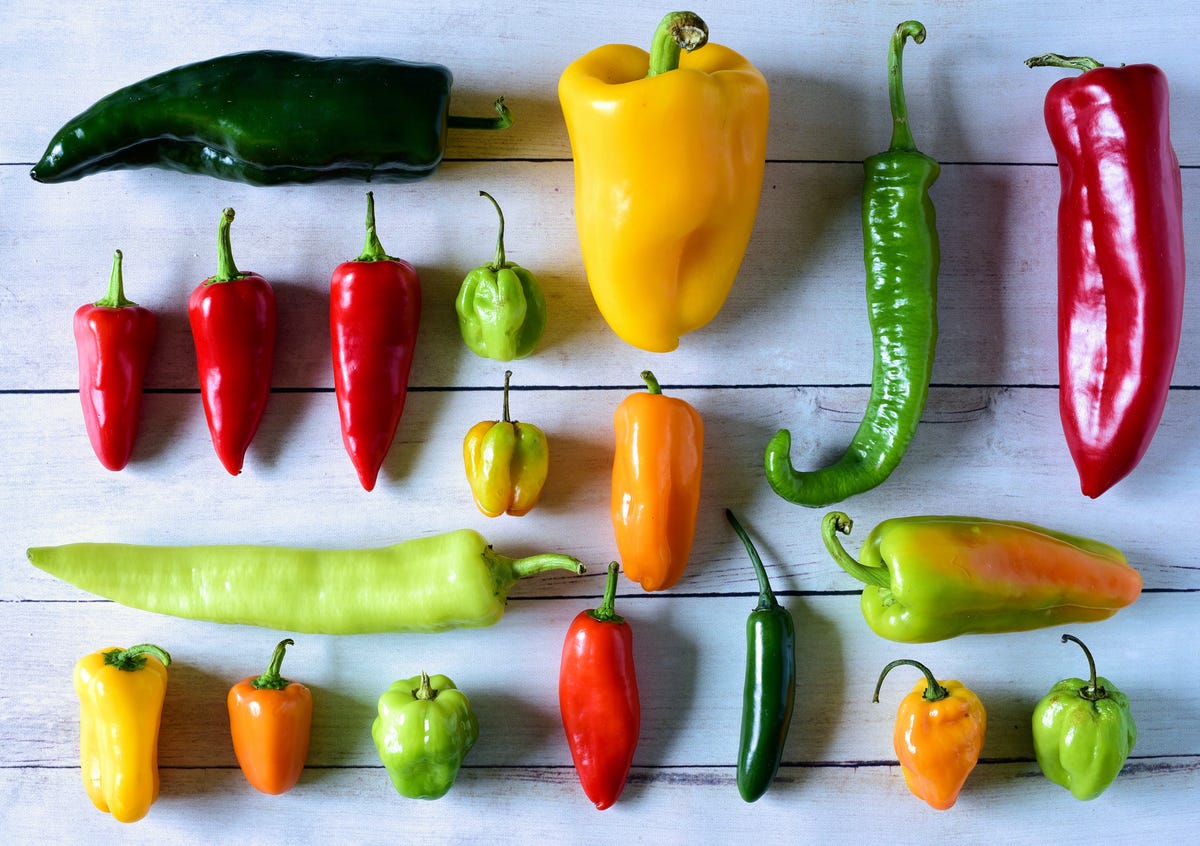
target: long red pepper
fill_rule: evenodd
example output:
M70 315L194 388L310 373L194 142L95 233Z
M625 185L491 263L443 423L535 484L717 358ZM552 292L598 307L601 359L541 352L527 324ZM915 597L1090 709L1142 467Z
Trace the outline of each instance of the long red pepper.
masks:
M627 780L640 731L640 704L635 671L631 627L613 611L619 568L614 561L609 567L604 597L598 609L580 612L571 624L565 639L560 666L559 697L562 720L575 767L585 793L600 811L617 801Z
M219 224L217 274L207 279L192 292L188 304L188 314L196 351L200 389L205 413L216 453L226 470L234 476L241 472L245 454L259 426L269 397L276 332L276 304L273 290L264 278L255 273L239 271L233 260L229 229L235 215L233 208L225 208Z
M1170 139L1168 83L1162 70L1148 63L1106 68L1091 59L1050 54L1027 60L1027 65L1071 68L1086 71L1080 76L1056 81L1045 97L1045 119L1058 161L1062 188L1058 216L1058 315L1060 414L1068 446L1077 468L1084 495L1098 497L1132 471L1146 452L1163 413L1181 336L1185 272L1181 174Z
M367 192L366 243L359 258L339 264L331 275L330 326L335 388L343 441L364 490L372 491L395 434L403 412L419 326L421 307L421 291L418 273L411 263L387 255L376 234L373 193Z
M121 250L116 250L114 257L107 294L98 301L80 306L74 314L73 326L79 365L79 394L86 428L93 450L103 466L112 471L122 470L129 462L135 443L141 415L143 380L157 334L157 318L152 311L129 300L124 295Z

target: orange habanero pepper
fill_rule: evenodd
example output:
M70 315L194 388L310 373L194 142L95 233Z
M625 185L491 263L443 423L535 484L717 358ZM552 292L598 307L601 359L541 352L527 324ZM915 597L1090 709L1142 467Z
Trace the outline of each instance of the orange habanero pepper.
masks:
M704 430L700 415L687 401L662 395L659 384L650 371L641 372L649 391L629 395L617 408L614 417L616 447L613 470L611 513L617 546L626 574L649 592L670 588L682 575L691 550L699 502Z

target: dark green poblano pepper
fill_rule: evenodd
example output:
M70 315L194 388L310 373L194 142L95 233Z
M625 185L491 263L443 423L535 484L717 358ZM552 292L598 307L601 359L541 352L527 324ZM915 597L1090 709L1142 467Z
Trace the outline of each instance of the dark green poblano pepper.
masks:
M1106 679L1097 676L1093 657L1081 640L1065 633L1061 642L1073 641L1082 647L1089 663L1090 679L1086 682L1075 677L1057 682L1036 707L1033 716L1033 737L1037 761L1044 775L1051 781L1068 789L1078 800L1090 800L1100 796L1116 778L1136 742L1137 730L1130 712L1128 698Z
M504 361L527 357L533 352L544 330L546 322L546 303L538 281L530 271L506 260L504 248L504 216L497 201L487 192L480 191L480 195L491 201L499 217L499 230L494 261L471 270L463 282L455 302L460 331L467 346L479 356Z
M453 785L463 760L478 739L478 723L467 697L444 675L430 676L423 672L418 676L396 681L378 699L378 714L372 726L372 735L378 752L396 790L406 798L437 799L446 794Z

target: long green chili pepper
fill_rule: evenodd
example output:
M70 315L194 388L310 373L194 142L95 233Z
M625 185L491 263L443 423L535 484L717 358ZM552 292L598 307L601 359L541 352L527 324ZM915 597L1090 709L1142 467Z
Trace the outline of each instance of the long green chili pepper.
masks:
M764 459L766 475L773 490L787 501L811 507L823 507L871 489L883 482L900 462L914 434L926 402L937 336L936 285L939 263L939 246L935 223L935 210L927 193L941 171L937 162L917 150L910 130L902 83L901 56L906 38L923 43L926 29L917 21L905 21L893 33L889 55L889 87L894 129L889 150L866 159L862 211L864 257L868 275L867 300L874 347L871 397L862 422L842 457L830 466L811 472L797 472L790 462L791 437L788 429L779 430L766 446Z
M261 626L302 633L351 634L378 632L426 632L493 625L503 616L508 592L516 580L554 569L583 573L585 568L576 558L557 554L542 554L515 560L497 554L479 533L465 529L371 549L335 550L243 545L170 547L96 543L30 548L26 554L33 565L81 589L138 609L192 619Z
M773 782L779 768L793 711L795 688L795 637L793 620L788 610L779 604L772 590L762 561L746 532L731 511L725 510L726 517L745 546L756 571L760 590L759 602L748 618L746 627L747 651L740 743L736 774L739 793L746 802L753 802L762 796Z

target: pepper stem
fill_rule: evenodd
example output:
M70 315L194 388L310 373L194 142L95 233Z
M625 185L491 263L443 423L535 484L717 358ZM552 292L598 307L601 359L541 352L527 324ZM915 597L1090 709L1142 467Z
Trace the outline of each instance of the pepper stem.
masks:
M688 11L679 11L666 14L658 25L653 36L647 78L677 69L680 61L681 50L691 52L705 45L708 40L708 29L706 23L696 13Z
M586 572L586 567L579 560L567 555L552 553L544 553L513 560L509 559L509 565L514 578L521 579L552 570L569 570L580 576Z
M275 648L268 667L264 673L251 681L251 686L255 689L262 689L281 690L291 684L291 680L281 677L280 672L281 666L287 646L294 645L294 641L289 638L281 641Z
M917 44L924 43L926 32L924 25L914 20L908 20L898 25L892 36L888 56L889 94L893 121L893 130L890 147L890 151L916 151L916 146L911 133L902 77L902 54L906 39L911 38Z
M1023 64L1031 68L1040 67L1050 67L1079 70L1085 72L1105 66L1093 58L1080 56L1070 57L1052 53L1048 53L1026 59Z
M503 243L505 223L502 211L497 201L488 193L482 190L478 193L489 200L495 208L499 218L499 228L495 255L493 263L490 267L494 271L499 270L508 266L505 259L504 243Z
M247 275L239 271L233 259L230 232L231 224L235 216L234 208L225 208L219 221L218 244L218 269L216 274L208 279L206 283L219 283L233 281Z
M512 370L507 370L504 377L503 398L503 422L507 423L511 423L509 402L509 391L510 381L512 374Z
M355 261L368 262L394 260L383 248L377 234L374 207L373 192L367 191L366 235L363 252Z
M431 701L437 698L438 691L432 687L429 675L425 671L421 671L421 677L420 686L412 692L415 699L423 701Z
M103 653L106 666L112 666L119 670L126 671L134 671L142 669L145 664L147 654L155 656L165 666L169 666L171 659L168 653L158 646L151 644L141 644L125 649L114 649Z
M123 287L122 250L115 250L108 288L104 297L94 303L95 307L121 308L127 306L133 306L137 304L125 298Z
M448 115L447 120L447 126L451 128L482 130L496 130L505 129L512 125L513 119L510 111L504 104L504 97L499 97L494 101L493 105L498 117L489 118Z
M891 589L891 581L885 568L869 567L863 565L849 555L842 546L837 536L838 531L849 536L853 524L851 519L843 512L830 512L822 519L822 537L827 550L837 563L848 573L857 579L867 584L887 589Z
M601 603L597 608L588 612L589 616L600 622L623 623L623 618L615 613L615 599L620 569L618 562L612 560L608 567L605 590Z
M757 551L747 533L730 509L726 509L725 516L744 545L755 569L758 580L760 593L759 602L756 610L768 610L779 605L770 585L764 565Z
M1061 643L1074 642L1082 648L1088 661L1090 677L1087 687L1080 689L1079 693L1082 698L1089 701L1097 701L1108 698L1108 691L1102 686L1098 686L1096 669L1093 657L1087 646L1078 638L1069 634L1062 634Z
M879 703L879 695L884 679L893 668L902 665L908 665L916 667L926 676L927 686L922 696L926 701L935 702L949 697L949 691L936 680L930 670L924 665L912 659L898 659L888 664L882 671L877 683L872 702Z
M652 372L648 370L643 370L640 375L645 383L650 394L655 395L662 395L661 386Z

